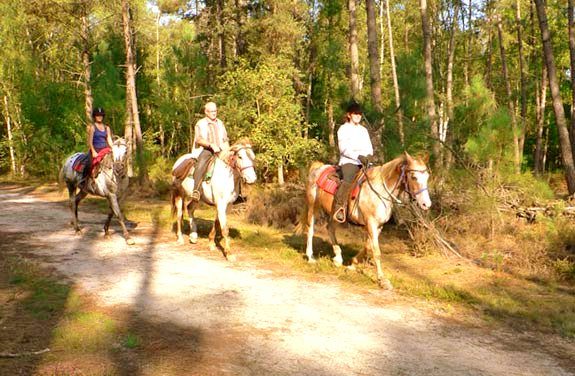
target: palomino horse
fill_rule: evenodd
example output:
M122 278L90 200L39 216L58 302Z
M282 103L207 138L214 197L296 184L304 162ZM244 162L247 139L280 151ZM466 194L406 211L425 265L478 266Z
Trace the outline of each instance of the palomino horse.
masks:
M431 205L427 184L429 174L426 164L427 160L412 158L407 152L382 166L375 166L367 171L366 178L355 197L348 200L348 220L354 223L365 227L367 234L367 238L364 249L352 260L353 265L365 257L366 250L370 249L377 268L377 276L379 285L387 289L392 289L391 282L385 278L381 265L379 243L378 239L382 226L391 218L393 204L399 202L398 195L403 192L407 192L418 204L421 209L428 210ZM316 262L313 255L313 241L315 212L319 207L331 214L333 196L318 187L317 181L323 171L330 166L315 161L310 167L306 191L307 210L306 223L308 227L306 255L310 263ZM331 217L328 223L329 238L335 255L333 260L336 265L341 266L343 262L341 249L337 242L335 230L335 221Z
M223 242L224 256L231 261L235 261L235 256L231 252L226 214L230 204L236 201L239 195L240 179L249 184L256 182L256 175L254 165L255 156L250 141L242 138L227 150L220 152L214 160L214 164L208 168L208 172L213 170L210 181L204 181L201 186L201 197L204 202L216 207L216 215L213 226L209 234L209 246L212 251L217 250L215 241L216 231L216 226L220 226ZM175 178L172 184L172 213L177 213L177 238L179 243L183 245L182 227L184 206L187 208L191 231L189 241L195 244L198 238L196 221L194 219L194 213L197 203L189 200L193 191L194 181L191 173L182 181ZM173 170L190 156L184 155L178 159L174 165Z
M82 174L73 169L74 162L80 153L76 153L68 158L60 171L60 182L65 182L68 190L70 205L73 217L72 223L77 233L81 232L78 222L78 206L81 200L85 198L88 194L104 197L108 200L110 210L104 226L105 235L109 236L109 227L112 218L115 214L121 225L126 242L130 245L135 243L130 237L124 222L125 220L120 208L119 202L128 185L127 166L127 145L125 139L119 138L113 142L112 152L106 155L100 163L100 173L94 178L90 176L78 193L79 185L82 179Z

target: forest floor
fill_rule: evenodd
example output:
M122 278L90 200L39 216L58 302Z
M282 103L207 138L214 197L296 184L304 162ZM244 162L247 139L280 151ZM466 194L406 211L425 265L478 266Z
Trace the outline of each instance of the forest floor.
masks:
M371 288L351 288L337 278L307 278L297 271L291 272L279 263L269 263L248 253L250 243L239 234L232 242L241 255L238 262L231 264L218 253L208 252L205 234L198 245L176 245L172 231L166 231L160 220L140 221L130 230L137 244L128 247L118 230L108 239L103 236L102 225L105 216L97 206L88 204L80 208L80 220L84 227L81 235L75 235L71 226L67 199L52 186L40 189L5 183L0 185L0 375L575 375L575 342L558 335L450 315L438 314L436 306L426 300ZM26 353L45 349L51 350L35 356Z

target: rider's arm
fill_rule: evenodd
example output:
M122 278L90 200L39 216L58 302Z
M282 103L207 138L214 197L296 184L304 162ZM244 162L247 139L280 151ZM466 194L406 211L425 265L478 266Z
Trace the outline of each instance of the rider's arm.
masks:
M106 126L107 140L108 145L111 149L113 147L112 134L111 130L109 126Z
M89 151L93 157L97 156L97 153L93 145L94 127L93 125L89 125L88 127L88 131L87 142L89 149Z
M210 147L210 143L207 139L207 134L205 134L204 130L201 125L201 120L200 120L196 123L194 133L194 143L196 147L200 146L205 148L209 148Z

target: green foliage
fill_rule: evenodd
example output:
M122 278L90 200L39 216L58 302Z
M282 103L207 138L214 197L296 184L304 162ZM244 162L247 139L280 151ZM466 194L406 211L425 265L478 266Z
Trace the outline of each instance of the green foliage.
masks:
M229 133L232 139L245 136L249 137L255 144L258 158L258 164L269 171L281 165L288 166L296 166L304 164L317 157L322 151L321 145L314 139L303 138L304 128L308 126L303 122L299 100L291 84L290 71L277 65L272 59L252 67L246 62L240 62L235 68L224 75L220 89L224 98L222 106Z
M499 108L492 94L485 86L481 78L475 76L470 86L466 89L465 94L469 104L463 108L458 108L458 111L462 117L462 125L461 130L466 130L465 134L469 135L465 144L465 150L472 160L479 164L486 165L491 161L495 161L500 167L509 167L512 160L511 150L512 142L511 119L506 109Z

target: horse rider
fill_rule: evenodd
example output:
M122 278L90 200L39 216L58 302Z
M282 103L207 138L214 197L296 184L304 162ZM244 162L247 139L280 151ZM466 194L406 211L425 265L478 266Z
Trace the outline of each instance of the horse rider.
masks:
M112 137L112 133L109 126L104 123L105 112L103 108L97 107L92 111L93 123L88 125L87 130L87 144L89 149L88 156L83 172L83 179L82 184L86 181L88 176L93 168L91 167L99 162L108 151L112 149L113 144Z
M367 129L361 124L362 114L361 106L355 102L351 102L346 109L346 122L340 126L337 133L340 158L338 163L341 168L343 178L334 198L332 213L333 219L343 224L346 220L347 204L353 180L363 164L367 168L369 161L368 157L373 155L373 148Z
M207 102L204 107L205 117L199 120L195 125L194 138L192 153L192 157L197 159L193 176L194 182L194 188L191 197L192 200L199 201L201 196L200 192L200 188L209 163L212 157L220 152L229 148L229 141L226 129L222 121L217 118L217 107L215 102Z

